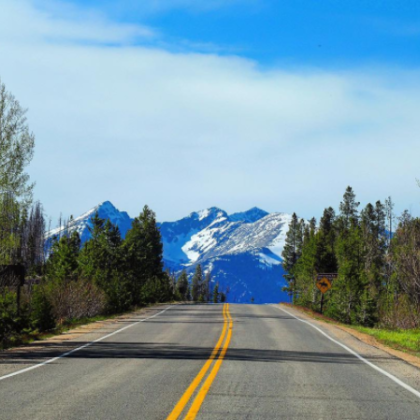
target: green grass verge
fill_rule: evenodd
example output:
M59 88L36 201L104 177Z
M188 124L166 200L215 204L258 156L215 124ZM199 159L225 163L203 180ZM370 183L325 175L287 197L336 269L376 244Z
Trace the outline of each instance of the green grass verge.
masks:
M391 347L401 350L408 350L415 353L420 356L420 329L404 330L390 330L379 328L370 328L358 326L348 326L361 332L372 336L382 343Z
M398 330L392 330L381 328L371 328L360 326L344 324L320 314L308 308L290 304L286 304L286 305L300 310L314 318L325 322L352 329L374 337L378 342L394 349L406 352L414 355L420 357L420 329Z

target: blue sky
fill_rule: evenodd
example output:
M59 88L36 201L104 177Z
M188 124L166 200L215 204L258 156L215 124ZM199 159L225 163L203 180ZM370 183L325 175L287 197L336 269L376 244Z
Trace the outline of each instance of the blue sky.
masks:
M342 67L376 63L413 66L418 65L420 60L420 2L412 0L243 0L201 1L197 0L117 1L87 0L68 2L88 10L98 10L109 18L126 23L146 25L156 30L160 34L152 43L174 50L190 50L223 54L235 54L252 59L265 66L282 65L297 66L306 65Z
M231 213L256 206L272 211L297 212L303 217L321 216L324 206L337 206L347 185L353 186L362 204L391 196L395 199L397 213L406 208L420 216L420 191L414 179L419 178L420 124L420 3L412 0L275 0L160 0L122 1L0 0L0 78L28 110L28 121L37 138L36 154L28 172L37 183L35 194L54 221L61 211L65 216L80 214L106 199L135 216L146 202L157 212L159 220L174 220L196 210L217 205Z

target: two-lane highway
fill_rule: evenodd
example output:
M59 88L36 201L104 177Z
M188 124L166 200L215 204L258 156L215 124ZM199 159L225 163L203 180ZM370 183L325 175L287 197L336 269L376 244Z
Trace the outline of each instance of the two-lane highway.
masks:
M399 363L386 354L354 354L313 327L276 306L264 305L231 305L178 305L149 311L79 338L58 344L41 345L31 350L0 353L0 419L152 419L161 420L190 419L420 419L420 399L418 395L419 370L407 365L399 376Z

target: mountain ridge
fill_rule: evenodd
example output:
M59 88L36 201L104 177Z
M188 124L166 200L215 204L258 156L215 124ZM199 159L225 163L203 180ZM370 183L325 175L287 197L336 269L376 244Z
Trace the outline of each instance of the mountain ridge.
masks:
M230 214L217 207L210 208L194 212L177 221L159 223L163 245L163 256L165 267L177 273L185 269L191 276L197 264L201 264L205 272L212 271L212 284L219 283L220 290L228 292L228 301L241 303L252 301L259 303L273 303L288 300L288 295L280 290L285 284L281 255L291 216L285 213L269 213L255 206L247 211ZM120 211L109 201L104 201L79 217L70 220L68 226L54 229L47 234L47 238L66 232L78 231L83 244L90 236L91 219L97 211L102 219L108 219L119 227L123 238L130 228L133 219L126 212Z

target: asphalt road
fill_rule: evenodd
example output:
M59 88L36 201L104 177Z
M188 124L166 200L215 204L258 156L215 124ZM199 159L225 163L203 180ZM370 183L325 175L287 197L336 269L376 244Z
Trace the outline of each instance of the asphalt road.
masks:
M204 420L241 419L420 419L419 370L368 346L355 343L354 350L381 371L374 368L312 327L275 306L263 305L177 305L152 310L109 325L104 329L94 331L64 342L37 345L28 350L11 351L0 354L0 419L125 419L155 420L196 419ZM89 345L64 357L58 356L87 344ZM328 331L324 330L332 338L338 340Z

